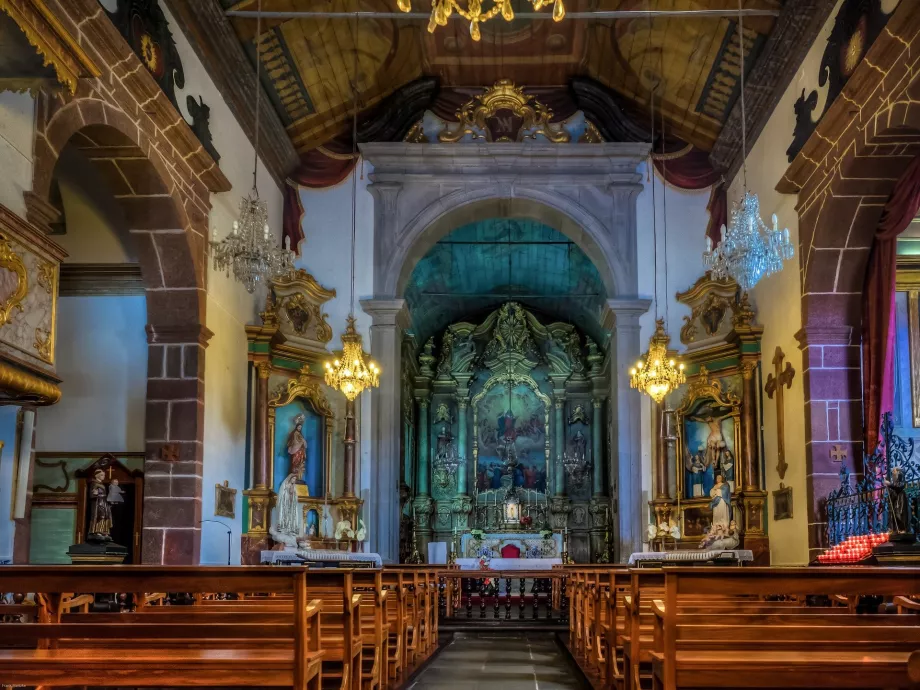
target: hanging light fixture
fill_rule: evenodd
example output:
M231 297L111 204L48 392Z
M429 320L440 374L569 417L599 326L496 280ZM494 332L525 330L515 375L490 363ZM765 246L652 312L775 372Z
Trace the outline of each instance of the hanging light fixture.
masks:
M667 232L666 180L663 191L663 209L665 229L665 290L666 294L665 307L665 318L658 318L657 243L657 219L655 195L655 174L652 168L652 159L650 155L648 163L652 188L653 216L653 239L656 329L650 340L648 351L630 371L630 386L647 394L657 403L661 403L667 394L685 382L684 367L683 363L678 363L668 353L670 338L665 329L665 321L667 317ZM654 143L654 92L657 85L652 90L651 98L652 126L652 139ZM665 145L664 130L664 113L662 108L662 153ZM662 163L664 167L663 178L666 172L666 161L663 156Z
M512 0L493 0L493 4L487 11L483 11L483 0L467 0L465 7L461 4L462 0L432 0L432 9L428 26L428 32L433 34L437 27L445 27L454 12L470 22L470 36L475 41L479 41L481 37L479 24L490 20L500 15L504 19L509 22L514 19L514 11L512 5ZM563 0L529 0L535 11L539 11L549 5L553 6L552 17L555 22L560 22L565 16L565 9ZM400 10L407 13L412 11L411 0L397 0L397 4Z
M357 14L354 19L354 43L355 53L353 81L353 148L352 155L355 165L352 176L351 253L351 276L350 309L345 332L341 336L343 347L341 355L325 365L325 382L331 387L342 392L349 401L353 401L365 388L378 387L380 370L376 364L368 359L363 349L362 337L356 328L356 320L354 315L356 218L357 172L357 94L356 87L358 68L357 51L358 47Z
M259 197L257 185L260 125L260 112L261 0L259 0L259 14L257 18L255 100L255 116L253 186L249 195L241 199L238 219L233 222L231 235L218 242L216 227L212 229L212 239L210 243L215 270L224 270L228 276L232 273L251 295L259 283L267 283L276 277L290 272L293 268L293 254L289 246L289 238L285 238L285 247L277 247L274 242L268 221L267 203Z
M733 278L744 291L748 291L764 277L781 271L784 262L794 257L794 249L790 241L788 229L779 230L777 215L772 216L773 229L767 227L761 217L758 196L748 190L746 175L746 119L744 85L745 72L742 0L739 0L739 21L741 110L742 116L742 169L743 193L741 201L733 204L728 226L722 225L722 240L714 248L711 237L706 236L706 250L703 254L703 261L710 269L713 277L717 279Z

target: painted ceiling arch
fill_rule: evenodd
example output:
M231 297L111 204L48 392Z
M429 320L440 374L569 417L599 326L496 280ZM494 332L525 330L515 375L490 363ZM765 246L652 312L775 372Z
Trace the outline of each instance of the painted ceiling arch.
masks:
M471 318L493 309L509 299L520 302L529 308L559 320L572 322L601 344L606 340L599 321L607 296L603 281L596 267L580 247L561 232L539 221L520 218L490 218L458 227L435 244L414 267L405 292L415 334L421 343L455 321Z

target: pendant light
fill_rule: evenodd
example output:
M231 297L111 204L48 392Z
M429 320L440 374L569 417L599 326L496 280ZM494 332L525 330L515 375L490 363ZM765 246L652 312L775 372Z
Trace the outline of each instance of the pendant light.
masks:
M630 386L650 396L656 403L660 403L668 393L684 383L685 379L683 363L678 364L668 353L670 338L665 329L665 323L667 316L667 244L666 179L664 182L663 205L665 228L665 281L666 285L665 318L659 318L658 307L659 303L658 296L657 218L655 188L655 175L651 154L648 163L652 188L654 273L655 287L654 293L656 328L650 340L648 352L642 356L630 372ZM651 95L652 129L652 140L654 143L654 93L656 86ZM662 123L662 153L665 145L664 130ZM666 162L663 156L662 161L666 171ZM662 109L662 122L665 116Z
M261 49L261 0L259 0L256 35L255 120L254 140L253 185L249 195L241 199L238 219L232 223L232 233L221 241L217 241L217 228L213 228L211 246L214 269L226 271L227 276L232 272L237 281L241 282L251 295L259 283L267 284L273 279L293 270L293 253L289 246L289 238L285 238L285 247L276 247L268 222L267 203L259 197L257 185L258 158L259 154L261 85L260 81Z
M345 331L341 337L343 346L341 354L332 361L325 364L325 382L331 387L342 392L349 401L353 401L365 388L378 387L380 370L374 362L370 361L363 349L362 336L357 332L354 311L355 275L356 213L357 178L358 172L357 133L357 104L358 48L357 15L355 13L354 30L354 48L355 52L353 80L353 120L352 127L353 143L352 158L355 165L352 176L351 255L350 310Z
M710 268L713 277L717 279L733 278L744 291L750 290L764 277L782 271L784 262L794 257L794 249L790 241L788 229L779 230L777 215L772 216L773 229L767 227L761 217L758 195L747 190L746 163L747 149L746 142L745 77L745 44L743 22L742 0L739 0L739 18L740 76L742 128L742 171L743 193L741 201L733 204L728 227L723 225L721 229L722 239L714 249L711 237L706 236L706 250L703 254L704 263Z

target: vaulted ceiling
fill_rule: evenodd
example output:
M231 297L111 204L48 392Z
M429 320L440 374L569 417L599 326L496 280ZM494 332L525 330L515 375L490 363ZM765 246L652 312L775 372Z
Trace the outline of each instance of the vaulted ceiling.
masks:
M416 264L406 290L406 298L412 318L413 329L421 343L455 321L475 319L475 315L487 313L509 299L517 301L554 319L573 323L601 343L604 337L599 321L606 298L603 282L595 266L579 247L559 231L536 221L521 219L489 219L457 228L442 239Z
M739 93L740 49L736 18L691 16L600 20L567 18L560 22L519 18L509 23L497 18L482 25L482 41L472 42L466 21L453 21L429 35L424 21L382 18L304 18L263 20L261 55L265 87L295 149L302 154L348 129L354 97L360 112L372 107L396 89L421 76L438 76L443 87L471 88L486 87L503 77L527 87L565 86L573 75L589 76L609 87L635 108L635 118L649 119L651 94L657 87L655 111L663 112L668 133L707 151L712 149ZM567 11L736 9L738 0L566 0ZM284 12L302 10L338 12L360 11L395 12L396 0L261 0L263 11ZM747 17L744 22L744 50L748 71L754 65L778 19L773 16ZM254 60L256 23L252 18L233 17L230 24L246 52ZM785 0L745 0L744 8L781 11ZM255 10L257 0L220 0L225 10ZM415 0L414 10L425 12L430 5L425 0ZM515 0L518 11L530 8L524 0Z

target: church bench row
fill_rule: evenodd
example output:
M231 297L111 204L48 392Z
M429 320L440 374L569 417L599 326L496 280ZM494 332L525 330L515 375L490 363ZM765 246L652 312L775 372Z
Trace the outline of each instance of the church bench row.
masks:
M305 569L223 568L168 568L141 566L11 566L0 569L0 591L33 591L38 608L33 622L0 625L0 676L6 684L53 687L81 685L107 687L232 685L269 686L319 690L322 682L319 618L322 603L308 600L308 588L334 585L335 575L308 576ZM135 592L137 601L146 603L145 592L182 591L204 592L229 590L264 592L290 596L293 604L283 616L270 621L244 620L232 614L216 620L209 616L185 611L168 616L70 613L60 604L69 592Z
M853 615L859 594L884 593L869 575L855 583L845 578L851 571L812 575L816 571L804 569L742 569L684 568L667 572L691 572L690 577L709 578L719 573L722 583L740 578L746 583L757 583L759 578L766 578L761 586L744 586L733 589L718 585L696 591L683 591L674 612L688 636L700 632L700 626L718 620L723 632L715 636L708 628L701 637L710 643L714 655L723 657L719 663L710 658L714 668L724 668L724 655L747 646L756 654L768 648L776 653L797 652L803 643L771 644L789 627L801 629L800 635L821 641L818 631L825 631L825 648L839 653L841 642L859 643L869 631L888 630L907 641L896 649L884 638L862 648L872 647L880 662L891 663L884 655L895 653L898 663L896 672L904 687L906 653L920 642L916 637L920 620L914 615ZM570 647L581 665L605 687L634 688L651 680L651 662L664 651L663 632L655 637L656 613L666 610L665 574L662 570L591 567L569 570L568 590L572 598L570 621ZM920 580L917 575L896 570L900 583L893 587L907 596ZM824 594L835 600L832 606L804 606L806 594ZM896 611L916 611L915 603L908 597L890 595ZM691 659L698 651L694 644L681 637ZM799 655L799 672L807 672L806 658ZM708 676L701 687L721 687ZM730 673L721 681L730 685L737 679ZM772 677L768 680L749 681L769 688ZM764 601L779 594L787 601ZM829 664L832 657L819 657L820 664ZM817 654L819 647L808 645Z

